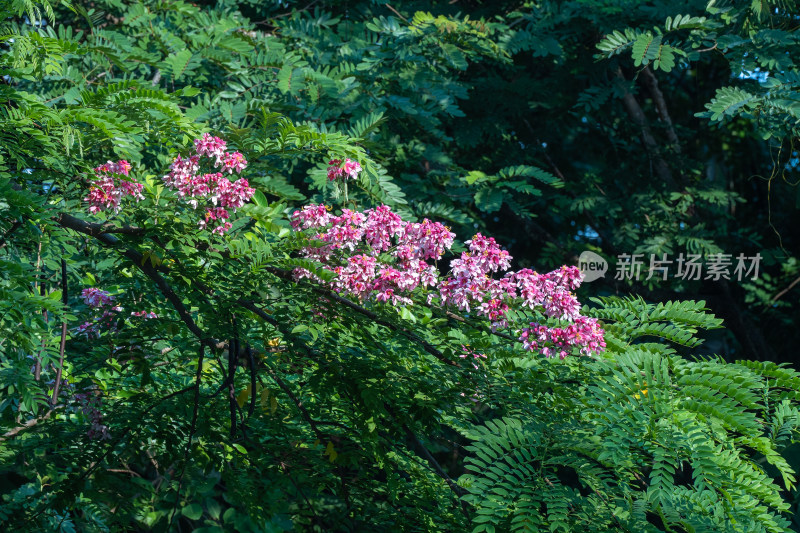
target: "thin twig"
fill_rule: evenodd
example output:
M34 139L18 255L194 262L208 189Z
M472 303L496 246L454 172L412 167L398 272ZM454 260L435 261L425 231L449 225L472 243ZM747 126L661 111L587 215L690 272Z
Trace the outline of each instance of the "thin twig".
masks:
M390 4L386 3L384 5L390 10L394 13L400 18L407 23L409 22L408 19L401 14L393 7Z
M800 283L800 277L798 277L786 288L777 294L772 300L773 305L778 299L779 299L786 294L799 283Z
M239 340L235 316L233 320L234 336L228 350L228 377L230 418L231 422L230 433L231 438L235 437L237 425L236 397L234 380L239 348Z
M41 376L42 360L42 355L47 345L48 335L44 335L42 341L41 349L40 350L36 357L34 376L35 381L39 381ZM42 280L40 287L40 296L45 297L47 292L46 285L46 281ZM49 325L49 316L46 308L42 310L43 319L46 325Z
M183 464L180 476L174 505L170 517L168 530L171 529L173 518L179 502L182 484L187 466L191 443L196 430L198 416L200 397L200 389L202 378L202 371L205 352L205 347L201 344L199 349L198 364L195 378L194 391L195 391L194 398L193 411L188 439L184 453Z
M67 323L66 318L62 319L61 335L59 351L59 363L56 372L56 377L51 402L53 407L57 404L62 378L67 330ZM62 290L62 302L65 307L68 305L68 286L66 260L61 258Z
M255 362L252 350L248 342L246 345L246 354L247 354L250 366L250 403L247 416L252 417L255 411L256 395L256 373Z

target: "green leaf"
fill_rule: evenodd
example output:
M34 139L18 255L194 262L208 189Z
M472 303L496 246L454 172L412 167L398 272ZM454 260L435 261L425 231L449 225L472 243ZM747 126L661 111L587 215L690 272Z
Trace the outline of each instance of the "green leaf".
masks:
M472 171L467 174L466 179L467 184L471 185L475 183L480 180L484 180L486 178L486 174L480 171Z
M475 196L475 203L479 210L489 213L492 213L498 211L502 205L504 197L502 190L496 187L485 187L479 191Z
M263 207L268 207L269 203L264 193L257 189L252 198L252 199L256 206Z
M182 515L192 520L198 520L202 517L203 513L203 507L197 503L193 503L189 505L182 508L181 511Z
M662 39L661 35L654 35L649 32L639 35L633 44L632 55L636 66L648 65L651 61L657 57L660 49Z
M400 316L405 320L407 320L413 323L417 323L417 319L414 313L407 307L401 305L398 309Z

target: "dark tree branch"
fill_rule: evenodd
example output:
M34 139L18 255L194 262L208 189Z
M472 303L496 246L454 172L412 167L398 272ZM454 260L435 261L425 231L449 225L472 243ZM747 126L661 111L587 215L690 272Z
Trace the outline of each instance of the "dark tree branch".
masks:
M306 409L292 391L276 372L267 366L267 371L275 382L292 401L295 405L300 413L302 418L308 423L312 430L320 441L325 440L325 435L320 430L316 421L311 416Z
M359 305L329 289L315 285L308 285L313 291L341 304L348 308L357 312L365 316L376 323L384 326L403 335L422 346L424 350L442 362L449 365L459 367L458 363L447 358L444 354L429 343L412 332L402 327L382 319L375 313ZM290 272L282 269L274 268L270 268L269 271L281 278L288 281L294 281ZM244 302L251 304L253 302ZM244 301L240 300L240 304Z
M171 529L173 518L178 506L182 484L187 466L192 439L196 431L200 399L200 390L202 378L202 370L205 353L205 347L201 344L199 350L198 365L195 377L193 412L191 421L189 434L184 452L183 465L179 479L175 502L170 516L168 529Z
M624 89L622 100L624 106L629 116L640 129L643 143L650 154L656 176L673 189L676 185L670 169L666 162L661 155L658 144L650 128L645 114L635 97L628 89L628 81L624 76L620 67L616 68L615 75L623 84Z
M181 299L159 273L156 267L139 252L132 249L124 249L119 252L131 261L147 276L154 282L159 290L171 304L187 327L204 345L213 346L215 341L207 337L197 325L189 312L184 305ZM67 214L60 214L55 221L61 226L94 237L104 245L108 247L116 248L120 246L121 242L118 238L99 228L97 224L89 223Z
M234 335L231 341L228 353L228 378L230 418L231 422L230 433L231 438L235 437L237 424L236 398L234 380L239 349L239 341L237 324L234 316L233 321Z
M116 226L110 222L104 223L90 223L77 218L65 213L62 213L55 217L56 222L63 226L76 225L82 227L79 231L91 236L97 236L105 234L120 234L138 236L144 235L148 231L144 228L129 226Z
M375 313L341 296L330 290L315 287L313 291L323 294L327 297L367 317L375 323L382 325L405 336L411 340L421 345L425 351L444 363L453 366L460 367L458 363L447 358L444 354L429 343L412 332L395 324L382 319Z
M23 424L12 429L0 436L0 442L10 439L14 437L19 433L24 430L28 429L35 426L39 423L46 420L51 416L55 409L49 409L45 414L41 416L27 421Z
M20 220L16 220L12 225L3 235L0 239L0 250L7 244L7 241L11 236L18 228L22 226L23 222Z
M666 132L667 138L672 145L676 153L680 153L681 149L679 143L679 139L674 129L673 125L664 96L659 87L658 80L649 65L641 71L641 77L645 85L652 96L659 114L666 127Z
M58 401L59 392L62 379L62 374L64 359L67 330L67 322L65 318L62 321L61 335L59 351L59 363L56 372L56 377L51 402L51 406L55 406ZM61 262L62 288L62 301L65 308L68 304L68 286L66 261L62 257Z
M246 343L246 355L247 355L250 367L250 403L248 411L248 416L252 417L254 413L256 401L256 371L253 353L249 343Z
M453 492L460 496L466 495L466 490L456 484L444 470L430 452L410 429L405 423L403 428L409 438L411 439L418 451L429 463L437 474L444 479Z
M236 302L239 306L244 308L252 312L256 315L263 320L276 327L276 328L280 328L280 324L277 320L255 305L255 303L251 301L241 299Z

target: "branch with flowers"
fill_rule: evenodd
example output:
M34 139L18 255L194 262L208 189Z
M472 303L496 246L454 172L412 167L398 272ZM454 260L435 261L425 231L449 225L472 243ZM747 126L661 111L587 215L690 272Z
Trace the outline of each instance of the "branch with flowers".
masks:
M446 225L433 221L411 222L404 220L386 204L361 211L344 208L337 216L328 205L312 204L292 212L291 223L295 231L304 232L318 243L301 248L299 255L318 264L331 275L328 282L303 267L294 269L295 280L308 279L329 289L331 294L354 299L358 306L388 304L401 308L422 305L432 305L488 320L493 331L511 331L526 350L548 356L589 355L601 352L605 347L603 332L596 319L581 315L579 303L573 292L581 283L581 273L576 267L565 267L543 274L527 269L509 272L511 257L493 238L477 234L465 243L469 249L450 262L450 269L442 275L438 264L453 245L455 236ZM227 152L227 143L221 138L205 134L194 142L195 153L187 157L177 156L162 181L185 206L206 212L198 222L198 228L221 236L231 229L230 216L254 197L255 191L244 177L231 182L224 174L242 173L248 164L241 152ZM120 211L122 199L129 195L136 201L143 199L141 184L130 178L131 165L124 161L98 166L85 201L91 214ZM347 181L355 180L362 169L358 161L330 159L327 174L329 180L346 187ZM140 229L94 223L78 224L63 214L61 221L87 234L102 235L113 232L140 235ZM512 310L532 313L536 320L525 323L508 319L528 313L508 313ZM185 313L178 311L188 326Z
M558 474L589 457L604 479L643 479L640 464L664 464L650 452L663 454L666 417L648 425L648 450L637 449L642 413L680 409L695 427L669 429L672 434L721 429L726 423L749 428L750 415L723 414L722 422L696 425L709 407L673 394L684 380L692 394L719 395L697 387L703 363L692 371L668 348L652 343L634 346L642 336L660 337L694 347L696 328L717 326L698 303L649 307L643 302L622 302L622 311L600 300L598 308L582 307L576 295L582 280L578 268L565 266L546 273L512 268L512 258L495 239L480 231L461 244L452 229L435 219L413 220L408 209L376 198L371 188L374 164L356 149L325 153L322 143L305 154L318 162L312 181L322 192L305 205L290 209L285 201L267 202L273 152L259 151L239 138L236 151L224 140L206 133L153 177L145 166L121 160L96 166L79 194L46 214L65 242L77 243L88 257L80 285L64 303L75 315L63 356L64 391L55 407L63 410L48 425L18 421L8 442L19 442L67 422L81 424L82 443L93 448L91 467L40 490L42 502L77 479L120 472L147 477L116 450L135 457L140 444L125 442L139 422L136 410L121 416L119 398L166 398L194 390L194 401L168 405L170 438L154 437L154 443L178 442L158 455L178 479L177 491L155 495L170 512L160 523L193 522L181 510L199 472L221 472L227 483L242 475L255 485L249 466L280 465L275 482L302 471L321 482L295 481L295 487L348 501L354 491L373 491L382 477L429 498L432 493L455 530L464 530L476 516L500 521L507 506L494 488L490 461L503 462L526 493L508 498L512 505L568 490L575 496L588 484L583 471L568 487ZM630 415L635 424L621 441L616 437ZM546 487L526 477L535 464ZM46 388L53 363L44 362L42 386ZM43 502L32 515L35 522L51 505ZM589 504L574 496L573 509ZM636 313L633 324L616 324ZM595 495L610 492L594 484ZM314 506L312 495L302 505Z

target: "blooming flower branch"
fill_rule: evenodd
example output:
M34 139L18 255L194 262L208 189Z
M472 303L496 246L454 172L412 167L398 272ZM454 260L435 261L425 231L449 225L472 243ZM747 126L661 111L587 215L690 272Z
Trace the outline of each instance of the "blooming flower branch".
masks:
M121 208L121 200L126 196L131 196L137 202L144 198L142 194L143 185L138 183L135 179L127 180L121 177L129 177L131 166L127 161L121 160L116 163L109 161L105 164L95 168L95 179L90 185L89 193L83 200L89 204L89 213L96 214L103 211L111 211L116 214Z
M194 141L195 154L185 159L179 156L174 159L170 172L162 179L167 186L177 191L178 196L194 209L201 207L205 210L205 216L197 223L201 229L216 225L211 232L222 235L233 226L229 221L231 214L251 199L255 191L244 177L232 182L224 174L242 173L248 163L240 152L226 152L227 143L220 138L206 134ZM202 172L200 167L216 172Z
M453 244L454 235L445 225L425 219L420 223L406 222L384 205L361 212L344 209L341 215L333 216L326 205L310 205L292 213L292 225L297 231L312 230L316 239L325 243L320 246L308 246L301 251L301 255L319 262L336 276L328 285L336 292L353 296L362 302L369 299L400 305L412 304L411 293L419 287L433 289L428 296L428 303L436 302L488 318L494 330L510 327L506 313L514 306L539 311L544 317L567 325L554 327L534 322L522 329L519 338L526 349L552 356L566 357L575 347L584 356L605 350L603 332L596 320L580 315L580 304L572 291L579 287L583 277L577 267L564 267L543 275L529 269L507 272L500 278L491 277L509 270L511 258L507 251L501 249L493 238L477 234L466 243L470 248L451 262L449 275L441 280L435 264ZM297 268L295 278L310 278L325 284L308 270Z

